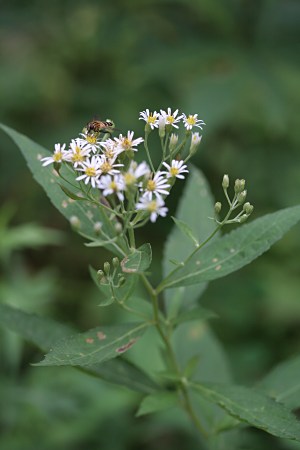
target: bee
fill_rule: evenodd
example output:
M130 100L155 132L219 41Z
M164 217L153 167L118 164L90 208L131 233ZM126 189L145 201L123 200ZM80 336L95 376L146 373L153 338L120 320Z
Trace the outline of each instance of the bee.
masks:
M107 133L111 135L114 131L115 125L111 120L102 121L95 119L94 119L87 124L86 129L88 134L93 133L97 133L95 134L102 133Z

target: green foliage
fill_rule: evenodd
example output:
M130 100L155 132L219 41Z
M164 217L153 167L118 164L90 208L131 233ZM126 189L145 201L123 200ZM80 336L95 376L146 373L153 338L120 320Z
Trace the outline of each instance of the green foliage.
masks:
M300 220L300 206L295 206L265 216L256 220L251 223L229 233L219 240L211 244L201 251L200 255L196 252L185 260L181 266L173 270L158 287L158 291L171 287L192 285L219 278L237 270L249 263L256 258L269 249L271 245L281 238L286 232Z
M142 273L148 269L151 263L152 259L152 252L151 247L149 243L147 243L136 249L121 261L121 265L123 272L128 273Z
M178 401L177 394L174 392L156 392L145 397L142 401L136 414L138 417L147 414L171 408L177 405Z

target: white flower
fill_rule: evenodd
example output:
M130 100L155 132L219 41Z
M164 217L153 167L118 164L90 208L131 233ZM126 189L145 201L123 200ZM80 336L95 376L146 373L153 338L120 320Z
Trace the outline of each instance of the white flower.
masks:
M66 144L60 145L62 144L57 143L56 145L55 143L55 150L52 156L48 157L45 157L41 159L41 162L43 162L42 166L46 166L52 163L60 163L65 160L66 160L66 153L67 153L65 149Z
M166 174L167 178L175 177L180 179L184 179L185 177L181 174L186 173L188 173L187 166L185 165L183 160L179 161L175 160L172 160L171 165L170 165L163 161L163 165L167 168L167 171L162 171L163 174Z
M184 114L182 115L183 119L184 125L187 130L191 130L194 126L199 127L202 131L202 125L206 125L205 124L202 120L198 119L198 114L191 115L187 116Z
M194 132L193 134L192 132L191 145L192 146L198 146L200 144L202 137L202 135L199 135L199 132Z
M164 195L168 195L170 191L166 190L171 186L165 181L167 181L162 174L162 172L158 171L155 175L153 179L148 180L148 181L145 188L141 188L142 192L144 190L143 195L149 199L152 200L153 194L157 197L162 198L159 196Z
M155 199L151 200L145 196L140 198L139 203L136 204L136 209L138 210L142 210L149 211L150 213L150 219L151 223L156 221L158 216L160 216L165 217L168 211L168 208L164 206L165 202L161 199L163 198L158 197Z
M100 142L100 145L102 148L103 153L106 158L114 162L120 152L118 148L118 145L116 141L110 138L108 139Z
M152 131L153 129L158 127L159 123L158 118L159 120L159 114L155 111L152 113L149 112L149 109L146 109L146 110L140 113L141 118L140 116L139 120L143 120L151 127Z
M70 145L70 149L66 153L65 158L68 162L72 162L75 169L81 163L85 161L86 158L90 156L91 149L88 145L84 144L82 139L78 138L76 139L71 141Z
M106 174L113 175L117 174L121 171L116 167L123 167L123 164L116 164L114 163L115 159L111 159L107 158L106 157L105 155L101 155L99 158L99 169L101 174L108 175Z
M87 158L84 162L80 163L81 167L76 169L79 171L85 172L83 174L76 178L76 180L81 181L79 180L84 180L85 184L91 183L91 184L94 189L101 173L100 167L101 161L98 155L94 155L91 159Z
M178 125L176 125L181 119L183 116L181 115L177 117L178 111L179 111L178 109L173 112L172 114L171 109L172 108L168 108L167 111L167 112L163 110L160 110L161 118L162 116L164 120L166 125L170 125L176 128L178 128Z
M120 133L119 138L115 138L115 142L117 143L117 148L119 153L129 150L137 151L139 149L134 148L145 140L142 138L133 139L134 132L132 131L128 131L127 136L127 137L122 135Z
M132 160L130 165L127 171L123 174L124 180L126 186L131 186L135 184L139 178L140 178L146 175L149 176L151 172L149 167L147 163L143 162L138 165L135 161Z
M123 190L124 192L124 186L125 188L123 177L120 175L116 175L113 177L109 175L103 175L98 182L98 188L103 190L103 195L105 196L110 195L115 193L121 202L122 201L124 200L124 196L122 192Z
M98 150L100 145L100 141L98 140L97 135L85 133L80 133L80 136L82 136L82 138L78 138L78 140L81 144L83 146L88 145L88 148L94 153L96 153Z

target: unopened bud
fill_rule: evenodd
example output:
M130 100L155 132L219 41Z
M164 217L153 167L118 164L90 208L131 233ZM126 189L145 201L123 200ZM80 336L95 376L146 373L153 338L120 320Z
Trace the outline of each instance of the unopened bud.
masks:
M217 214L220 213L222 206L221 202L216 202L214 207L215 211Z
M123 230L122 224L119 222L118 221L115 225L115 230L117 234L120 234Z
M119 287L123 286L126 280L124 276L123 276L121 277L120 277L118 285Z
M99 281L100 282L104 277L105 276L103 271L102 270L98 270L97 273L97 277Z
M248 202L247 202L243 205L243 209L247 215L250 215L253 211L254 208L253 205L252 205Z
M238 202L241 206L244 203L247 195L247 191L245 190L244 190L238 194L237 197Z
M109 262L105 262L104 265L104 272L107 274L105 275L109 275L110 271L110 264Z
M166 126L165 119L161 114L159 117L159 135L162 139L165 135L165 130Z
M191 155L195 154L201 142L202 136L200 136L198 132L196 132L192 133L192 135L190 149L189 154Z
M116 257L115 256L112 260L112 261L114 268L118 268L119 264L119 259Z
M243 223L247 220L249 216L246 214L244 214L238 219L239 223Z
M177 135L173 133L172 133L170 137L169 146L170 152L172 152L175 148L177 146L178 140L178 135Z
M222 185L223 189L227 189L229 186L229 177L226 173L223 177Z
M240 193L240 192L244 191L245 185L245 180L243 179L236 179L235 182L234 190L236 194Z

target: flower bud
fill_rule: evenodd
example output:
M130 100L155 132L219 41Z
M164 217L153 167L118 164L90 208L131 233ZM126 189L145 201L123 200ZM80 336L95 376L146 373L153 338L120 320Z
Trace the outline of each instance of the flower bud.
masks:
M119 263L119 258L115 257L112 259L112 261L114 268L118 268L120 261Z
M215 211L217 214L220 213L222 206L221 202L216 202L214 207Z
M247 214L243 214L238 220L239 223L243 223L247 220L249 216Z
M236 179L235 181L234 190L236 194L240 193L240 192L244 191L245 185L245 180L243 179Z
M177 134L172 133L170 137L169 146L170 152L172 152L176 147L178 142L178 138L179 138Z
M241 191L243 192L238 193L237 198L239 204L242 205L245 201L247 195L247 191L245 190Z
M159 134L160 138L164 138L165 134L166 125L165 120L165 118L164 117L160 115L159 118Z
M118 221L115 225L115 227L114 227L117 234L120 234L123 230L122 224L119 222Z
M223 189L227 189L229 186L229 177L226 173L223 177L222 185Z
M189 155L191 155L195 154L201 142L202 137L201 135L200 137L198 132L193 132L195 133L192 133L191 143L189 153Z
M100 283L104 277L105 276L103 271L102 270L98 270L97 273L97 277L99 281Z
M110 264L109 262L105 262L104 265L104 272L107 274L105 275L109 275L110 271Z
M248 202L247 202L243 205L243 209L247 215L250 215L253 211L254 208L253 205L252 205Z
M118 287L119 287L123 286L126 281L125 277L123 275L122 278L121 276L119 280Z

